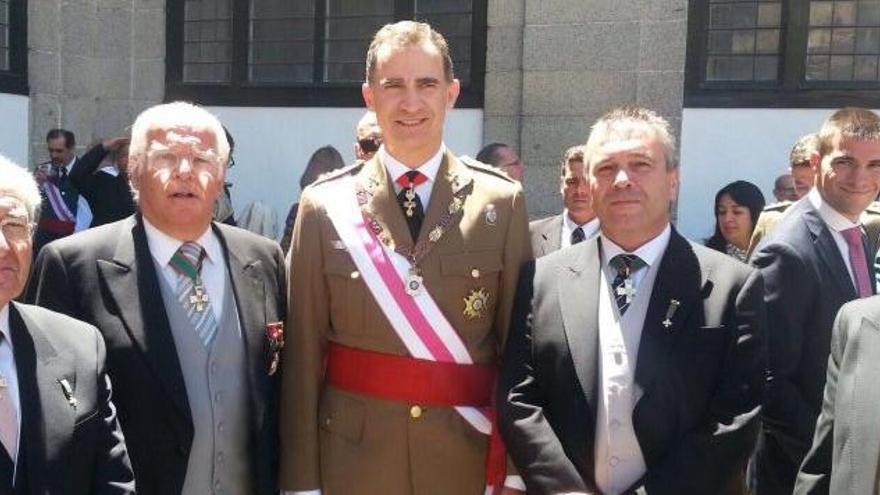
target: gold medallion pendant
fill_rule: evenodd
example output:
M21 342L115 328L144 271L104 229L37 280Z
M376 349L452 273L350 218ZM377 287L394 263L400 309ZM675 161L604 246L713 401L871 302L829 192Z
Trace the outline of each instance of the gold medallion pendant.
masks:
M465 307L463 313L467 319L475 319L483 317L488 307L488 301L489 295L485 288L471 290L468 296L464 299Z

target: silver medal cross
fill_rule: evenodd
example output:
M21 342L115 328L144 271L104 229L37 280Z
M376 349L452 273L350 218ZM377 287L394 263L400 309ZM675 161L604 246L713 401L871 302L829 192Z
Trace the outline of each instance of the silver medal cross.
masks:
M627 304L631 303L633 299L636 294L636 290L633 285L631 279L626 278L622 286L621 286L616 289L616 296L625 296L625 301Z
M208 293L205 293L204 288L200 285L196 285L193 289L194 294L189 297L189 301L195 308L197 312L202 312L209 301Z

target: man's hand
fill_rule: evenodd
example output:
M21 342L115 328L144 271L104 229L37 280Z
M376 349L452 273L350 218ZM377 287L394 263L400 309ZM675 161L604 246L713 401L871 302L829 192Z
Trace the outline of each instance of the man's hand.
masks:
M102 142L104 149L108 151L116 151L121 147L125 145L129 144L130 139L127 137L117 137L115 138L109 139Z

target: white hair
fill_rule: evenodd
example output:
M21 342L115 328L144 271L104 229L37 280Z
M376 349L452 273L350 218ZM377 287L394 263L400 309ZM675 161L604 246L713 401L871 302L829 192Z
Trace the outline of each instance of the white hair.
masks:
M29 221L32 222L36 221L41 203L41 196L36 182L30 172L3 155L0 155L0 195L14 197L23 202L29 216Z
M187 102L178 101L156 105L145 110L138 115L132 127L129 151L129 181L134 198L138 199L137 179L141 171L141 166L146 163L146 154L148 146L148 133L153 129L170 129L176 127L186 127L203 128L209 130L214 134L216 142L216 150L220 158L220 166L225 167L228 161L230 149L225 130L217 117L202 107Z

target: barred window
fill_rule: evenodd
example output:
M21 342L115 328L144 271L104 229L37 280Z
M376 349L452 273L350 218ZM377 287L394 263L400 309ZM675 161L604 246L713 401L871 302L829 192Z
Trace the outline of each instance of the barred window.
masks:
M27 42L26 38L27 26L27 0L0 0L0 92L20 94L28 94L27 77Z

